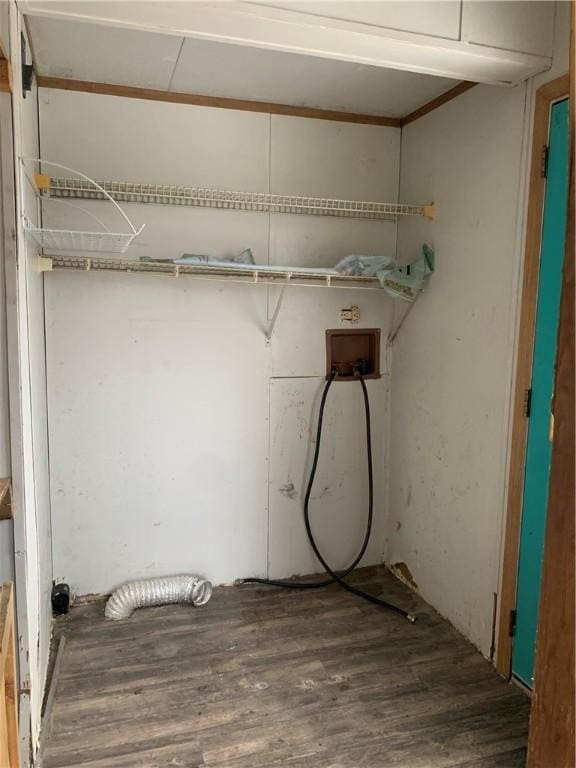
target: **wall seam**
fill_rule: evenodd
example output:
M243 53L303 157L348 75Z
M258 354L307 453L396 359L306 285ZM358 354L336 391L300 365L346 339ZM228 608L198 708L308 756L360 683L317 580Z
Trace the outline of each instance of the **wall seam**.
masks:
M173 69L171 74L169 80L166 90L170 91L180 59L183 49L185 41L185 37L182 38L179 49L175 60Z
M386 441L384 454L385 458L385 479L384 500L385 506L383 539L381 547L383 562L390 564L390 541L389 536L392 517L391 502L391 487L392 443L392 415L393 401L392 396L394 357L393 348L386 339L385 344L386 395L385 400L385 433ZM402 171L402 156L404 133L404 128L400 127L400 131L398 147L398 173L396 202L400 203L401 197ZM388 313L390 330L395 327L397 301L391 300L391 306ZM399 233L400 221L397 217L395 228L395 257L398 262L400 257L399 248Z
M267 347L268 355L267 411L267 415L266 490L266 577L270 579L271 555L270 544L271 540L270 523L270 493L271 471L271 396L272 388L271 384L272 364L272 350L271 345ZM271 193L272 181L272 114L268 114L268 193ZM268 214L267 251L267 264L271 263L271 213L269 209ZM266 285L266 318L270 321L270 295L272 286Z

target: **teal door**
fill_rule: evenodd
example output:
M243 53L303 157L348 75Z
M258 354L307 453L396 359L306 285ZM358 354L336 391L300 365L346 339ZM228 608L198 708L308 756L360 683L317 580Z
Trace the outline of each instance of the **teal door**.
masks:
M520 543L516 605L516 618L513 641L512 674L528 687L532 689L547 505L551 456L552 402L561 288L565 244L568 188L568 153L569 119L568 100L553 105L551 115L540 263L531 391L528 402L529 416Z

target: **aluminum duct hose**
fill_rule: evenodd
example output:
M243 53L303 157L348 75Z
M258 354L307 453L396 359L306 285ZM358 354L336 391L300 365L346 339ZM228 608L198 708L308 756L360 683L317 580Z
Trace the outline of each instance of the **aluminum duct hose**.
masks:
M176 576L153 578L129 582L121 586L112 593L106 605L105 616L110 619L118 620L128 618L136 608L179 603L190 603L196 606L202 606L208 602L212 594L212 584L207 580L195 575L180 575Z

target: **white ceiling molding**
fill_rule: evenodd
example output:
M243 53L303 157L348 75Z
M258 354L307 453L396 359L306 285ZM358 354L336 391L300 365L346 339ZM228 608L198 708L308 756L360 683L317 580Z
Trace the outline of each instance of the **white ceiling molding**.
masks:
M245 2L146 2L63 2L59 0L20 0L19 5L24 13L170 34L341 60L450 78L500 85L513 85L550 67L552 61L548 56L522 52L399 30L292 10ZM522 15L524 3L518 1L518 13ZM492 3L485 3L488 14Z

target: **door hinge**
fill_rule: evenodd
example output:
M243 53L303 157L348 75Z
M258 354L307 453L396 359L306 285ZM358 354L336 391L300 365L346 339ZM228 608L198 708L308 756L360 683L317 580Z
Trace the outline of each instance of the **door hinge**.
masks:
M515 633L517 613L518 612L514 609L510 610L509 619L509 637L513 637Z
M540 174L542 178L547 178L548 169L549 153L549 146L545 145L542 149Z
M528 388L530 389L525 390L524 401L524 414L526 418L529 418L531 413L532 389L533 388Z

